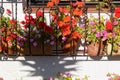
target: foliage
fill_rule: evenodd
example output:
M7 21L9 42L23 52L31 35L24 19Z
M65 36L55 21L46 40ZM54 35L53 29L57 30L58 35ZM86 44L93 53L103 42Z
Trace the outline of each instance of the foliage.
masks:
M60 72L58 72L57 75L57 80L84 80L88 80L88 76L84 76L84 78L74 77L69 73L63 74ZM56 80L55 78L51 77L47 80Z
M108 80L120 80L120 75L118 74L113 73L112 75L112 73L108 73L107 76L108 78L109 76Z
M18 22L13 18L8 17L11 15L11 11L8 9L6 10L7 16L3 16L0 18L1 24L0 23L1 35L2 41L6 42L8 46L8 48L10 48L16 45L16 41L17 35L15 31L16 29L17 24L18 26Z
M72 39L78 39L82 38L82 30L79 23L80 22L80 18L83 14L83 4L85 3L77 1L75 3L71 3L70 5L65 6L61 6L59 7L55 5L58 5L60 1L57 2L57 0L53 0L47 3L47 7L51 7L52 9L50 11L51 20L50 24L53 30L53 34L55 38L59 41L60 44L64 43L68 37L72 37Z
M38 46L38 45L43 43L47 44L49 43L50 45L54 45L54 38L52 36L52 28L46 24L45 18L43 17L43 13L39 10L40 11L36 12L36 16L34 19L32 15L26 14L25 16L25 20L21 21L21 25L18 29L17 27L17 32L19 36L18 37L17 39L19 43L19 46L27 46L30 39L30 43L35 47Z

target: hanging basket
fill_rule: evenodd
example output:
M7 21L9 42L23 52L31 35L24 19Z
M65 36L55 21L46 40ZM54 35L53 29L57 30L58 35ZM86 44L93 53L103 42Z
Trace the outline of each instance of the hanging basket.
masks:
M67 38L67 39L62 46L62 49L64 53L68 55L73 54L75 54L77 51L78 44L78 40L70 38Z
M88 44L87 49L87 54L90 56L99 56L103 55L103 51L104 47L103 42L101 40L100 44L96 42L90 42L92 43Z

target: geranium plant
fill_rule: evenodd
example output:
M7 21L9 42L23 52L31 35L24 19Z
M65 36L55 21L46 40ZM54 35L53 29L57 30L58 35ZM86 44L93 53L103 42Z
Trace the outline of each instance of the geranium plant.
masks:
M51 77L47 79L50 80L57 80L55 79L60 80L88 80L88 76L84 76L84 78L81 78L72 76L72 74L70 73L66 73L64 74L60 72L59 71L56 75L57 78Z
M28 45L27 41L28 43L30 39L30 44L35 47L36 47L40 44L44 43L47 44L54 45L54 37L53 39L51 34L52 32L52 28L49 26L47 24L44 17L43 18L43 13L39 10L40 11L36 12L36 16L34 19L32 15L30 15L26 14L25 16L25 20L21 21L21 25L18 29L17 27L18 36L19 35L17 39L19 43L19 46L22 46L20 47L25 46L23 47L27 46L28 46Z
M120 80L120 75L118 74L113 73L109 73L107 74L108 80Z
M12 15L10 10L8 8L6 11L6 16L3 15L0 20L1 22L1 28L0 26L1 30L2 34L1 32L2 37L1 35L2 41L2 46L4 46L4 49L8 48L12 48L16 46L16 41L17 35L15 31L16 27L18 24L16 23L18 23L13 17L11 18L10 19L11 15ZM6 50L5 49L5 51L6 51Z
M50 26L52 27L53 31L53 36L55 37L56 43L59 46L63 48L65 47L66 43L69 43L71 42L71 44L72 45L68 44L70 46L66 46L68 47L68 49L66 53L65 51L66 54L69 50L70 51L69 47L70 47L75 51L72 52L75 53L76 48L73 48L72 47L74 47L74 42L72 41L76 41L76 42L82 38L82 31L83 33L81 26L80 28L80 23L79 23L81 19L80 18L83 14L83 8L84 2L81 2L77 1L74 3L70 3L70 5L62 6L58 7L57 5L61 2L58 0L53 0L47 3L47 7L48 7L52 8L50 10Z

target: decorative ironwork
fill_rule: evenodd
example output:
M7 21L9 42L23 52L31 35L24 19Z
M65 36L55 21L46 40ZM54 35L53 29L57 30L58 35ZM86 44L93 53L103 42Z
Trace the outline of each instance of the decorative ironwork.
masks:
M0 13L3 14L4 13L4 9L1 5L0 9Z

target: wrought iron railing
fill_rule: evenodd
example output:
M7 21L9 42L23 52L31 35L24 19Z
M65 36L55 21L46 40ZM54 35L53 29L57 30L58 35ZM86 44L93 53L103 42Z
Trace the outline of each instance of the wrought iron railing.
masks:
M37 50L33 52L32 50L33 48L31 44L31 33L34 34L31 31L33 25L30 21L31 19L31 15L34 9L34 12L42 11L41 15L43 16L42 19L43 23L45 22L44 20L46 16L44 15L49 14L54 10L55 11L57 15L61 15L58 13L60 13L58 9L60 5L61 6L68 5L70 6L70 14L69 12L70 18L70 30L73 30L72 23L72 19L73 15L72 10L73 8L71 4L72 2L76 2L75 0L73 1L61 1L63 2L59 4L55 4L55 6L51 8L44 5L46 5L46 1L42 0L42 4L40 0L38 4L35 0L35 2L31 0L26 0L26 6L25 13L23 14L27 14L27 18L28 20L27 24L28 30L28 41L25 43L28 43L26 48L25 49L25 54L21 54L18 50L23 48L18 48L19 41L18 43L17 38L17 36L15 40L16 40L15 43L14 42L16 48L13 49L13 53L11 54L9 54L8 48L9 50L9 44L6 39L8 37L5 37L10 35L10 34L8 35L6 30L10 30L7 23L5 23L4 18L1 17L4 17L3 13L5 12L3 4L5 3L9 3L7 1L1 0L1 8L0 6L1 20L0 24L1 30L1 50L2 48L1 54L9 55L38 55L43 56L48 55L46 56L55 55L66 55L66 53L66 52L63 51L63 46L59 47L59 38L54 37L55 42L54 46L49 46L46 50L45 37L42 38L42 40L40 40L40 44L42 44L43 45L39 47L35 47L40 49L42 49L37 51ZM89 2L88 2L85 0L82 2L84 3L82 7L82 13L83 12L82 16L79 16L79 23L76 24L79 25L84 24L85 28L84 29L84 39L83 37L80 41L83 42L78 44L82 45L83 50L82 48L82 50L77 49L77 51L72 51L73 49L72 47L74 43L73 44L73 39L71 39L69 40L71 48L67 50L70 50L69 54L67 54L68 55L80 55L84 56L88 55L87 48L88 43L87 39L88 33L87 29L89 25L88 20L88 15L87 17L89 7L93 7L95 10L95 8L97 4L97 9L96 9L98 16L98 24L99 24L97 29L102 30L100 26L104 24L101 24L101 13L104 13L101 9L100 3L104 1L97 1L93 3ZM103 40L99 39L99 45L97 49L98 49L96 54L94 55L90 55L93 56L111 56L113 55L114 45L114 37L112 37L111 40L110 54L109 55L105 52L107 51L102 51L103 54L101 54L101 47L102 49L101 42ZM111 22L112 24L114 21L114 11L115 7L111 5L113 4L117 6L119 6L117 2L116 4L117 1L110 1L108 4L108 1L105 3L110 5L104 6L102 7L106 10L110 12L107 13L110 14ZM15 13L16 14L12 14L12 19L16 21L19 21L17 17L19 8L18 10L17 4L22 2L16 1L11 0L9 1L12 6L11 12L13 12ZM18 23L19 22L15 22L14 28L16 29L12 31L19 31L20 24L19 26ZM50 47L53 47L52 50L52 52L49 52L49 50L46 54L46 52ZM55 26L58 26L58 18L56 15L56 22ZM45 26L41 23L42 24L37 24L33 26L38 26L38 25L42 27L43 26ZM2 31L3 27L7 28L4 30L5 32L4 36ZM45 28L41 28L43 29L39 31L42 33L40 35L45 31ZM35 5L37 5L37 9L36 10L32 7ZM54 27L55 31L56 29L56 35L57 33L58 27ZM15 5L15 12L14 12L13 7L13 2ZM112 35L114 27L111 28L113 29L110 32ZM72 34L70 34L69 37L71 38L72 36ZM119 51L115 54L119 55ZM51 20L49 20L49 23L51 23ZM38 53L39 54L34 54L34 53ZM16 35L16 32L12 32L15 33ZM96 52L95 50L93 53ZM39 20L40 19L36 20L39 21ZM114 24L111 25L114 26ZM77 1L80 2L82 1ZM80 8L81 10L81 7L79 7ZM41 35L44 36L46 35ZM37 37L39 37L38 35ZM23 44L25 44L24 42ZM106 42L105 44L107 44ZM104 48L106 48L105 46ZM50 53L52 54L49 54Z

